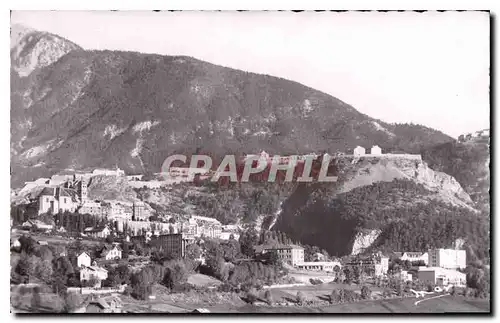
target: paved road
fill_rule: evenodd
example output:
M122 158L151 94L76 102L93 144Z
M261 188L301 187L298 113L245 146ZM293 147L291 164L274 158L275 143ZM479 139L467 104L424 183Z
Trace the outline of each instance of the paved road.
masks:
M414 305L417 306L418 306L419 303L430 300L442 297L449 295L451 294L448 293L446 294L444 294L431 297L422 299L415 302Z

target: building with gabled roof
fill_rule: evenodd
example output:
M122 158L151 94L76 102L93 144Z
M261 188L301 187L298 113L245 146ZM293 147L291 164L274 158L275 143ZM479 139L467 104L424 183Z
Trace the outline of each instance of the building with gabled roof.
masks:
M38 214L41 214L50 212L53 214L59 213L60 211L65 212L63 211L75 212L75 211L79 204L79 199L77 191L72 189L61 187L45 187L38 196Z
M104 246L100 251L100 257L106 260L122 259L122 249L117 245L111 245L113 246L108 245L104 245Z
M375 145L373 146L372 147L370 153L372 155L382 155L382 150L379 146Z
M107 225L103 225L95 228L91 227L84 229L84 233L88 236L95 238L100 238L104 239L105 238L109 235L111 234L111 230L109 229Z
M366 151L366 149L364 147L358 146L357 147L353 149L355 150L353 152L354 156L361 156L365 155Z
M89 267L91 264L91 259L90 255L86 252L85 251L80 253L77 258L77 264L78 268L82 267Z

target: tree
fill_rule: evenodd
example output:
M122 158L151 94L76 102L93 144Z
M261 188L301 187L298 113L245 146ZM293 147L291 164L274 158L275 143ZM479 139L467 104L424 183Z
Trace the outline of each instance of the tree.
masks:
M226 242L221 245L223 254L226 261L230 261L231 262L235 260L236 258L240 253L240 246L239 242L233 239Z
M241 248L241 253L249 257L253 257L255 253L254 248L258 243L259 239L257 231L253 227L241 234L239 241Z
M246 296L247 300L250 304L254 304L256 302L257 298L256 292L255 289L250 289L252 290L248 291Z
M335 288L329 296L329 298L330 304L340 303L340 298L339 293Z
M353 270L352 270L347 267L345 267L343 272L345 276L345 283L350 284L352 283L353 279Z
M361 289L361 298L365 300L371 298L371 291L368 286L364 285L363 286Z
M166 266L166 272L163 279L163 285L172 290L186 283L187 279L187 271L183 262L181 261L171 261Z
M52 262L49 260L42 260L37 263L36 268L36 276L41 280L47 284L51 283L53 273Z
M43 260L53 261L53 253L51 249L47 246L42 246L36 251L36 255L42 259Z
M273 299L272 294L270 290L266 290L264 297L265 297L266 301L268 304L268 305L272 306L273 304Z
M201 250L200 246L194 243L189 245L186 248L186 258L191 259L198 259L201 255Z
M72 293L70 292L65 294L64 300L63 311L65 313L70 313L77 309L82 303L83 301L80 295L76 293Z
M112 244L114 241L114 239L112 235L108 235L105 240L107 242L105 243Z
M21 252L24 252L29 255L34 253L36 246L36 241L30 237L27 237L23 235L18 239L19 241L21 246L20 249Z
M16 266L15 272L21 276L22 276L24 280L28 282L36 276L36 268L39 262L40 262L40 258L37 257L32 255L33 256L28 256L27 254L23 253L21 257Z
M305 297L302 291L298 291L296 295L296 300L297 304L302 305L303 305L305 301Z
M152 294L154 281L152 271L149 267L145 267L139 272L133 275L131 281L132 292L132 296L139 299L145 300Z
M33 290L33 296L31 300L31 309L33 310L37 309L41 306L41 302L40 287L36 286Z
M122 258L124 259L128 259L130 251L129 243L125 242L123 243L122 254Z

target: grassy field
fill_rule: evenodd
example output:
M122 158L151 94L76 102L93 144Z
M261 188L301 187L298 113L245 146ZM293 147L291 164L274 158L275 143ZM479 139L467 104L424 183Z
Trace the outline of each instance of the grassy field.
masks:
M252 306L248 305L237 309L238 313L354 313L433 313L437 314L444 313L487 313L490 311L489 300L468 300L462 297L453 297L448 295L440 298L428 300L415 305L416 298L393 299L372 301L363 301L354 303L333 305L322 307L300 307L296 306L282 307ZM226 312L221 306L212 308L212 312L219 313Z

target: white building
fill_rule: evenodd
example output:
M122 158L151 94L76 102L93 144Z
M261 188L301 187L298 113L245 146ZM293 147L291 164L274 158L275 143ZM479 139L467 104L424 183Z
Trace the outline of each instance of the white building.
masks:
M322 271L327 272L337 272L341 270L342 266L340 262L332 261L334 262L326 262L318 261L316 262L308 262L298 263L296 264L296 268L306 270Z
M91 173L95 176L97 175L112 176L124 176L125 174L126 173L122 170L118 168L114 169L116 170L104 169L96 169Z
M110 220L118 220L127 221L132 220L132 208L128 206L125 206L121 204L113 202L111 202L105 209L105 213L107 214L107 218Z
M426 266L428 263L428 254L426 251L425 253L421 252L403 252L399 258L400 260L405 261L415 262L419 261L423 261Z
M100 238L104 239L105 238L109 235L111 234L111 230L106 226L102 226L104 227L95 228L89 227L91 228L86 228L84 231L85 235L95 238Z
M60 187L52 188L46 186L39 195L38 200L38 214L41 214L49 212L53 214L59 213L59 211L65 212L63 211L75 212L76 208L78 207L79 203L77 192L73 190Z
M381 276L386 274L388 270L389 266L389 259L390 258L381 256L382 257L379 257L377 262L376 262L374 266L375 270L375 276Z
M215 238L219 239L221 235L222 231L222 225L217 219L201 216L192 216L190 223L196 223L195 229L194 236L199 237L203 236L211 238Z
M304 250L301 246L293 245L285 245L277 244L279 245L263 246L256 249L262 249L263 254L270 252L275 252L280 260L293 266L304 263Z
M44 223L42 221L38 220L29 220L25 222L21 225L25 228L32 228L38 230L45 231L49 231L53 229L53 225Z
M426 282L441 286L446 286L450 284L462 287L466 285L466 274L459 272L455 270L447 269L439 267L420 267L418 273L418 279L423 282Z
M108 274L107 270L101 267L95 266L90 266L86 267L83 267L80 271L80 281L87 281L92 279L96 279L97 281L96 285L93 287L99 287L101 286L101 282L102 280L106 280L108 276Z
M372 147L371 150L370 154L373 155L382 155L382 151L380 147L376 145Z
M88 267L91 265L91 258L86 252L82 252L77 258L77 264L78 268L83 267L81 266Z
M354 149L354 156L361 156L365 155L366 151L364 147L358 146Z
M433 249L429 250L428 255L428 267L438 267L450 269L458 269L456 268L464 269L466 266L466 250L445 249L439 248L441 249Z
M122 259L122 250L119 246L115 245L111 246L106 245L101 251L101 258L105 258L103 259L108 260Z

